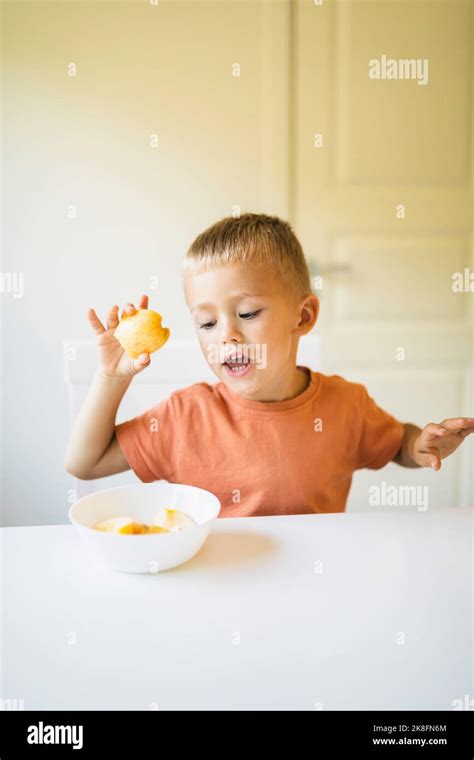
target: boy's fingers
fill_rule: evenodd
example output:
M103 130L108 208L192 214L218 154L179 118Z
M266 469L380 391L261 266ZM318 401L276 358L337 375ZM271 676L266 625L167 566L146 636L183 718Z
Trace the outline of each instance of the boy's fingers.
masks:
M94 309L89 308L87 314L88 319L90 324L96 335L99 335L105 332L105 328L97 316Z
M143 353L136 359L134 359L132 363L134 368L135 372L139 372L140 371L149 364L150 360L150 355L147 353Z
M474 418L449 418L440 423L440 425L453 432L459 432L459 430L465 427L472 426L474 425Z
M430 423L426 425L423 432L431 438L435 439L449 434L451 432L447 428L443 427L444 423L438 424L434 423Z
M148 296L145 294L143 294L140 299L139 306L139 307L143 309L147 309L148 307Z
M130 315L131 315L136 312L135 311L135 307L131 303L127 303L123 305L122 310L122 318L125 314Z
M118 314L119 309L118 305L114 305L109 309L107 317L107 325L108 329L113 329L117 327L119 323Z
M441 461L435 449L428 449L427 451L419 454L418 457L418 462L421 466L425 467L429 467L436 470L439 470L441 466Z

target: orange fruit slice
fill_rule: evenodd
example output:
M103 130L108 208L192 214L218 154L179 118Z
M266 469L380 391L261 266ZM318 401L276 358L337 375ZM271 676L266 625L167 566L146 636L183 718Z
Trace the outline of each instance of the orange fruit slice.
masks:
M146 352L150 354L161 348L166 342L170 335L170 329L162 326L162 316L158 313L149 309L139 309L132 315L124 314L117 327L114 332L114 336L119 342L129 356L134 359L138 358L142 353Z

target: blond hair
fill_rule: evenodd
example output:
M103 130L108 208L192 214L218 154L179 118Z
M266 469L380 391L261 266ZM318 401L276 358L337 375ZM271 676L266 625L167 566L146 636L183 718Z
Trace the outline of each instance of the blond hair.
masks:
M248 212L238 217L229 216L220 220L199 234L188 250L182 266L182 274L196 274L206 271L214 266L239 264L274 273L297 298L303 298L312 294L311 278L301 245L288 222L278 217Z

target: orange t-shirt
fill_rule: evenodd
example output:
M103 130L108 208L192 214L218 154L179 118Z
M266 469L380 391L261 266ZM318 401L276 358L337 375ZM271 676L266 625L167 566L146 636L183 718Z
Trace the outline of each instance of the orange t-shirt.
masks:
M345 508L353 471L362 468L378 469L390 462L400 448L404 431L403 424L378 406L362 384L350 382L338 375L328 376L301 366L310 376L310 383L302 393L290 400L269 402L246 400L222 382L212 385L203 381L177 391L145 412L116 426L115 431L121 449L131 468L142 482L150 482L161 479L200 487L213 492L222 503L220 517L342 512Z

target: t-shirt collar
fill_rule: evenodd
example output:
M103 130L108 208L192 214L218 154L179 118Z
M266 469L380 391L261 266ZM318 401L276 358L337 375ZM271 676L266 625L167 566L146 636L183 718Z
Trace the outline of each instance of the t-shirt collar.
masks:
M316 394L319 383L317 374L307 367L303 365L297 365L297 369L303 369L310 378L310 382L303 392L293 398L281 401L258 401L246 399L235 392L224 382L217 383L217 387L220 393L228 402L235 403L245 408L250 410L268 413L279 411L284 411L294 409L304 404Z

